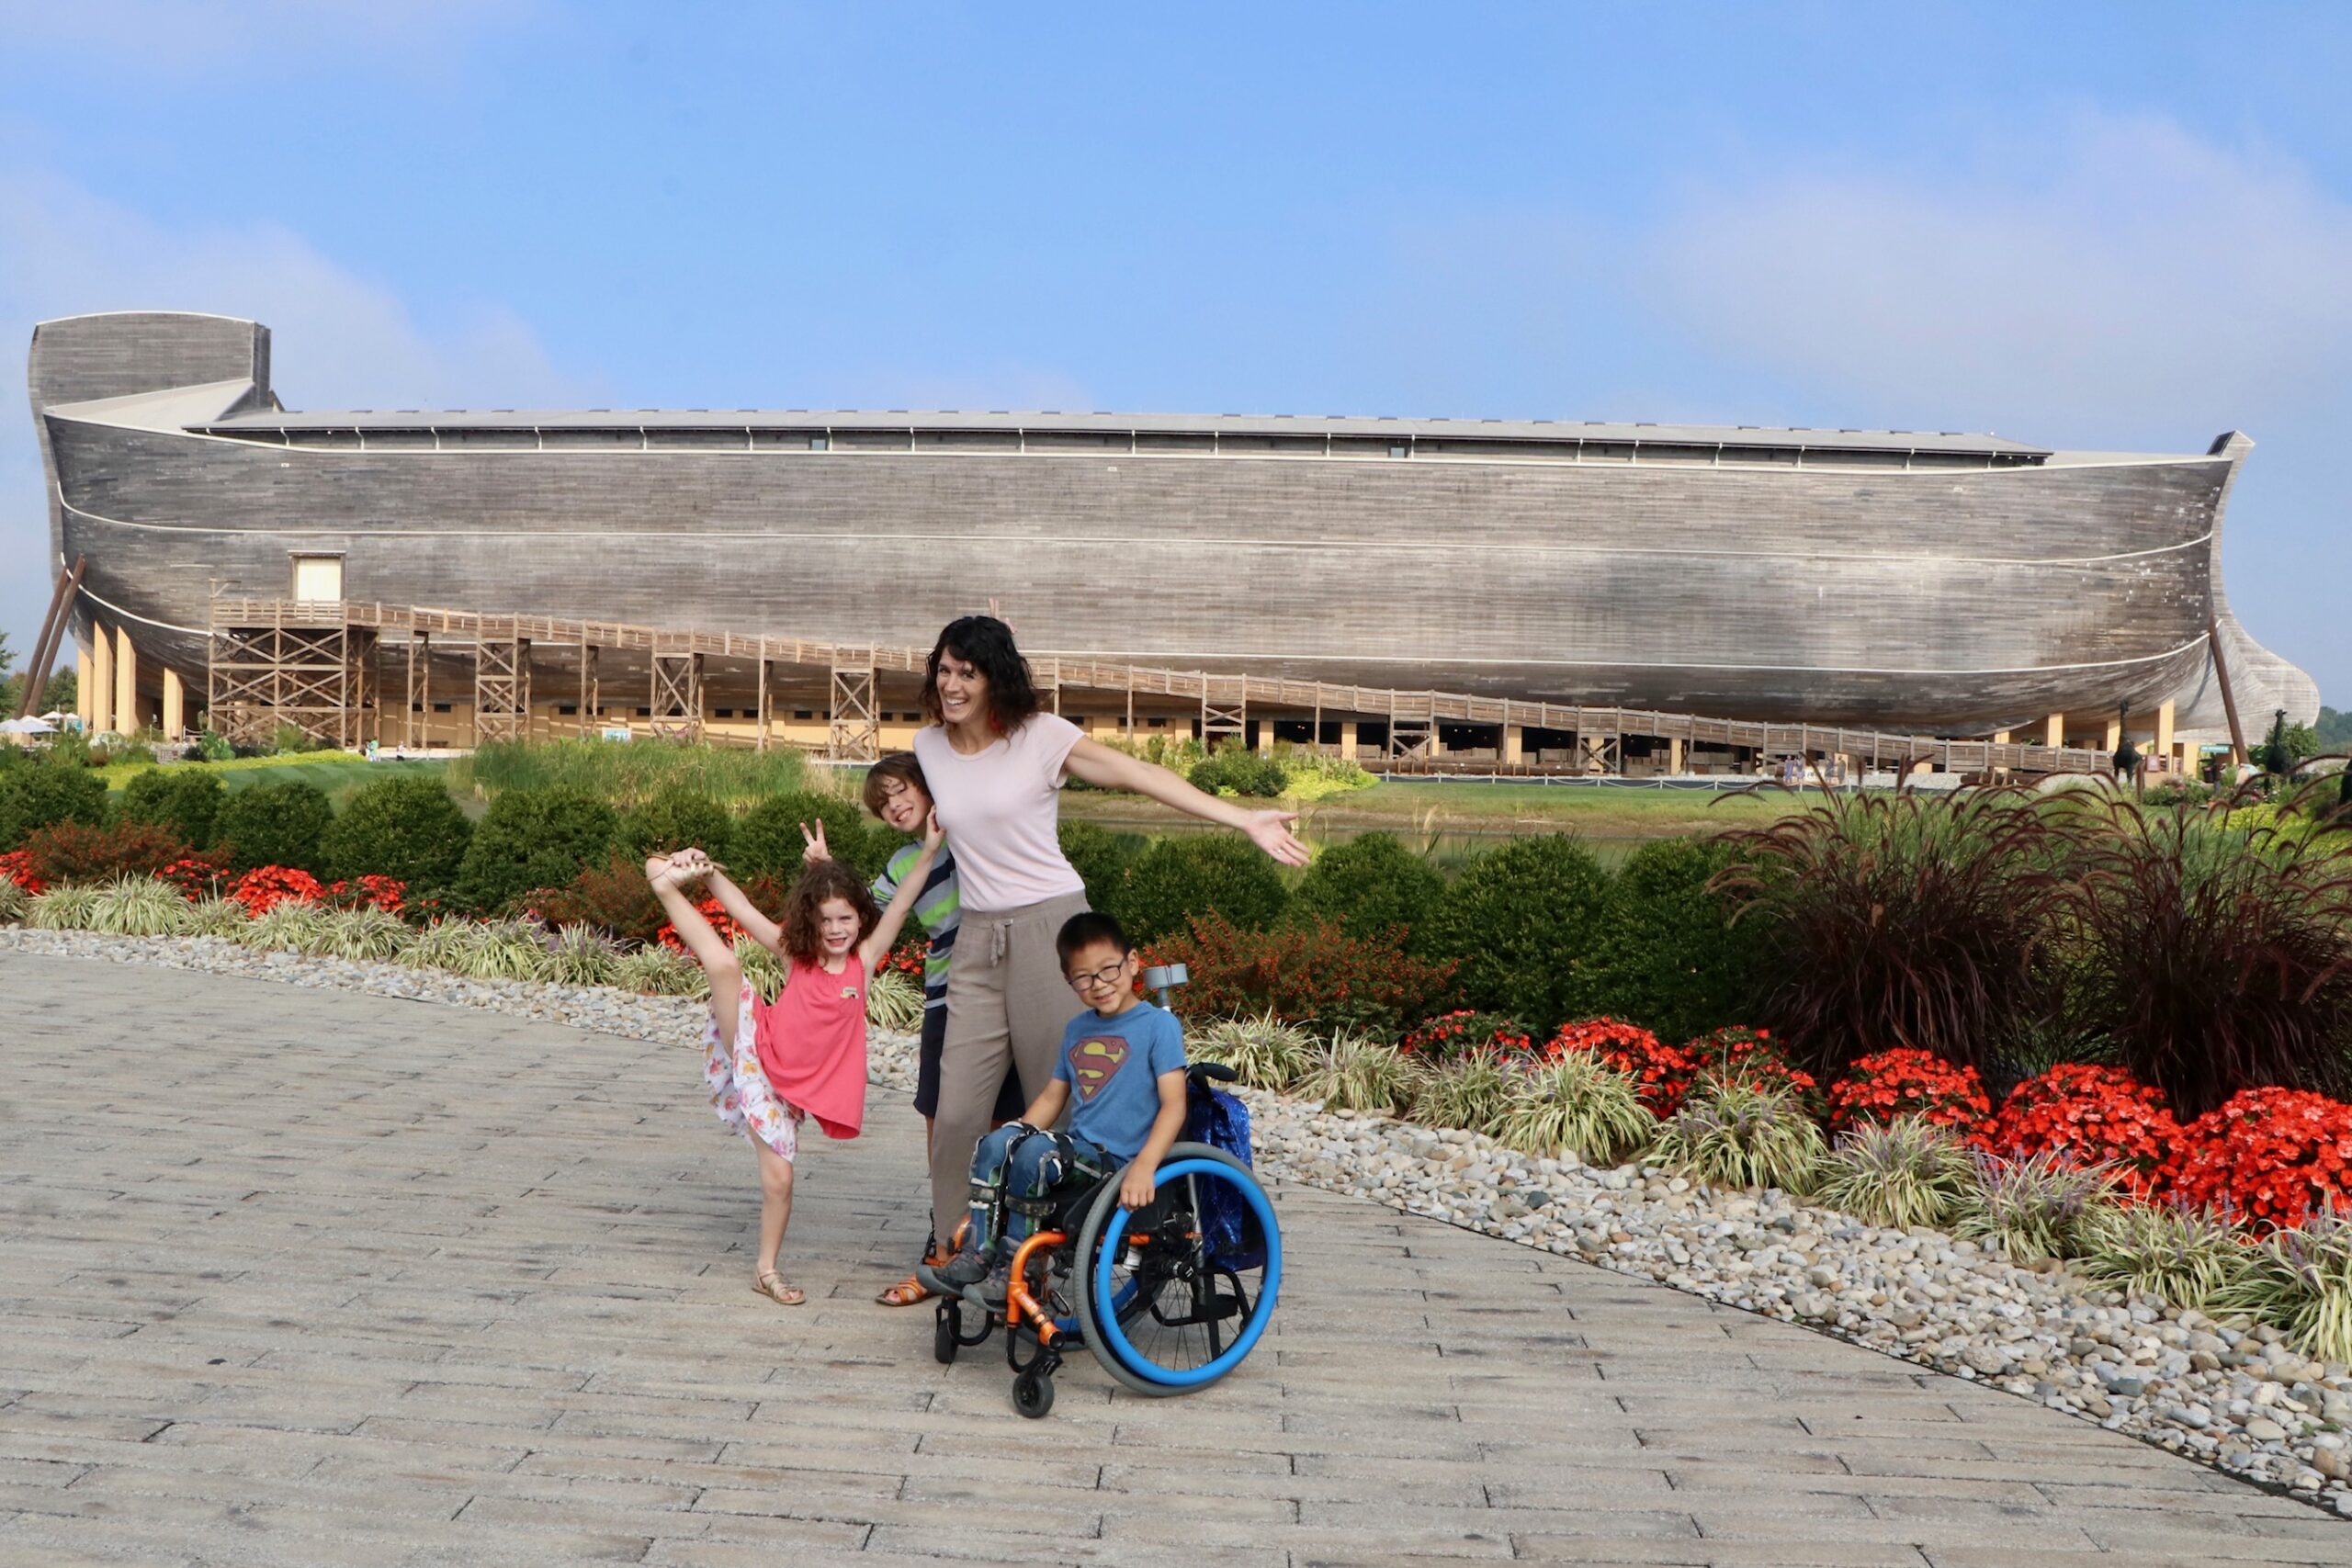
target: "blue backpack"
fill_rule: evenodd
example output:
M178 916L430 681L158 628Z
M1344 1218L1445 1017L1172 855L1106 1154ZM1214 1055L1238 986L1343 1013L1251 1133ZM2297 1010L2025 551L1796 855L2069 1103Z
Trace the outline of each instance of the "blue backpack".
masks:
M1261 1268L1265 1260L1264 1240L1256 1216L1226 1182L1206 1183L1200 1220L1206 1251L1212 1262L1240 1271ZM1253 1164L1249 1111L1238 1098L1222 1090L1211 1089L1193 1095L1182 1136L1227 1154L1247 1166Z

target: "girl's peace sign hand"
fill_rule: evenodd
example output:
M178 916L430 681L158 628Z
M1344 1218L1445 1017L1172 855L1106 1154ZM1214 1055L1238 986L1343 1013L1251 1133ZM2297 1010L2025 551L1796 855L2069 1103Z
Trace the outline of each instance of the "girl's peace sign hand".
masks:
M831 859L826 840L824 821L820 818L815 822L813 831L809 824L805 822L799 824L804 839L804 864L814 865Z

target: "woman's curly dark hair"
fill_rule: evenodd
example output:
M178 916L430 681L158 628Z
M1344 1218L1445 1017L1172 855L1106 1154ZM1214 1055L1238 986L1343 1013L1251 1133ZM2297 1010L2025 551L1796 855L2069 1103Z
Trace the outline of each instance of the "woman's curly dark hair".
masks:
M987 681L986 699L992 729L999 734L1009 734L1040 710L1041 705L1027 660L1017 649L1011 628L1001 620L989 615L967 615L952 622L943 630L928 660L921 703L926 717L934 723L944 722L936 690L942 655L951 653L974 666Z
M838 897L847 902L856 913L859 924L854 945L863 942L878 922L881 912L864 881L840 862L828 860L810 866L790 890L780 922L783 946L791 959L808 964L819 963L824 953L819 924L819 910L825 901Z

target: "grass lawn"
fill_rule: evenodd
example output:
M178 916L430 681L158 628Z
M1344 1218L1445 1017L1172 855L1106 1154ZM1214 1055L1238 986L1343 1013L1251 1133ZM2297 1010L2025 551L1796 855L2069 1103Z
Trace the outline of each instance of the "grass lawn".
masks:
M262 784L299 781L314 784L327 794L337 809L362 785L397 773L445 778L448 763L439 760L371 763L351 753L331 751L260 757L197 764L120 763L100 770L111 792L119 793L132 775L156 766L201 766L219 777L225 790L234 791Z

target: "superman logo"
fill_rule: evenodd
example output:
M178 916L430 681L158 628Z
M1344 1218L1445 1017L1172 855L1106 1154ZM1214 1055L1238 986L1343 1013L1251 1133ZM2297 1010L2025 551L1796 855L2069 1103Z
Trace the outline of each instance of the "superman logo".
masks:
M1112 1080L1128 1057L1129 1044L1122 1036L1087 1037L1076 1045L1071 1054L1071 1074L1076 1090L1081 1100L1090 1101Z

